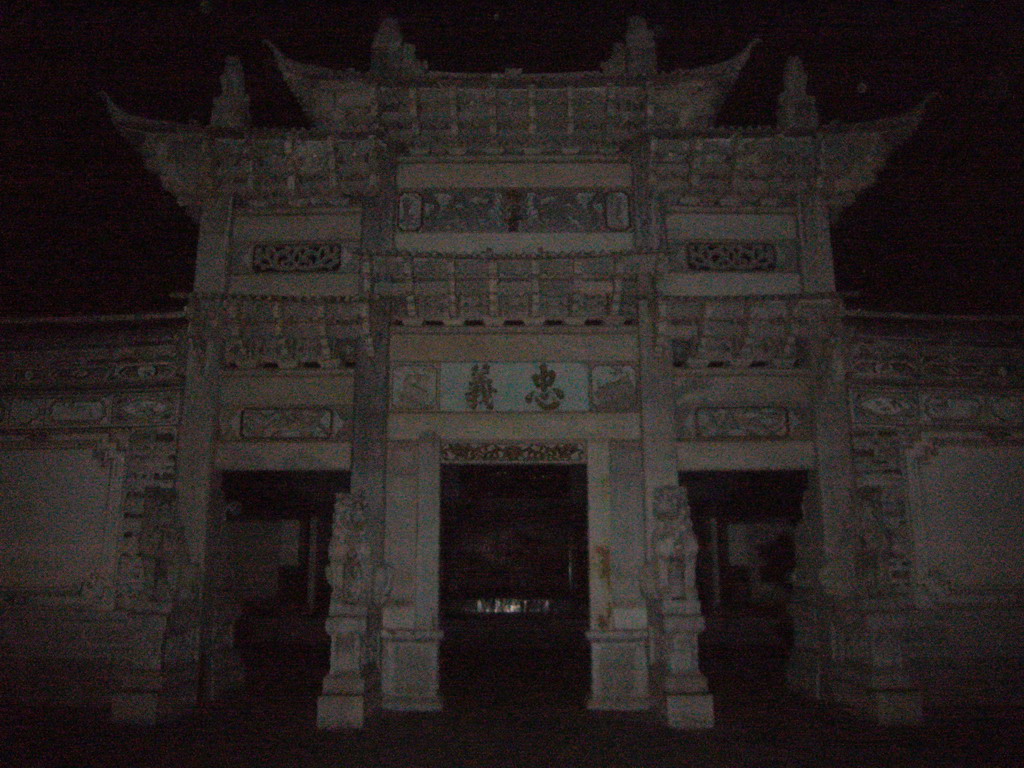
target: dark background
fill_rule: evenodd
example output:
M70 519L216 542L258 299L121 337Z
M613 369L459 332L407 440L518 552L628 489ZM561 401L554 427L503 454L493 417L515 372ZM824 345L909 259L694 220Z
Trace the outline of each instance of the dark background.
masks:
M148 117L206 123L225 55L242 57L256 126L301 126L304 121L261 40L268 37L293 59L335 68L367 68L371 39L383 15L397 15L405 35L436 70L489 71L515 66L531 72L595 69L625 32L627 16L641 12L658 34L661 69L703 65L732 56L754 37L762 38L719 119L722 125L772 124L786 56L802 56L823 122L871 119L907 110L933 91L938 93L915 137L895 154L876 185L834 223L834 246L840 287L852 308L964 314L1024 313L1022 111L1024 9L1020 1L800 0L664 0L593 4L555 0L415 2L312 2L301 0L199 0L159 3L39 2L0 4L0 186L0 315L69 314L174 309L183 303L170 294L190 290L196 228L115 132L96 93L105 89L125 110Z

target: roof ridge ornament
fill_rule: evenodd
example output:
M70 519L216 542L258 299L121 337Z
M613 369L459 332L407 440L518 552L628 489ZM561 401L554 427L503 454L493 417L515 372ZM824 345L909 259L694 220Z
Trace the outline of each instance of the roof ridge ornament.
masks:
M777 126L782 132L798 131L813 131L819 127L819 115L814 97L809 94L807 88L808 78L801 59L797 56L792 56L787 59L783 82L783 90L778 99L777 118Z
M212 128L244 131L251 127L250 100L245 87L244 71L240 58L230 55L225 60L224 68L220 78L222 92L214 99L210 122Z
M643 16L630 16L624 42L615 43L610 57L601 64L601 71L607 75L622 75L634 77L657 75L657 48L654 35Z
M397 20L392 17L385 17L374 36L371 48L371 56L370 73L379 77L402 78L417 77L425 74L430 70L427 62L417 57L415 46L405 42Z

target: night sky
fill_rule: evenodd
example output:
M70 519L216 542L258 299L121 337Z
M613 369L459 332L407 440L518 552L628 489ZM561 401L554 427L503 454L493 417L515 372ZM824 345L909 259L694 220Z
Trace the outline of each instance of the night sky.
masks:
M290 58L335 68L367 68L371 39L383 14L397 16L406 38L435 69L455 71L503 70L566 71L597 68L624 33L628 15L641 12L658 34L661 69L704 65L732 56L754 37L762 38L718 122L736 126L772 123L786 56L803 57L823 122L871 119L907 110L933 91L938 93L915 137L893 156L879 183L834 222L834 244L840 288L850 307L890 311L965 314L1018 314L1024 312L1024 172L1021 165L1024 146L1024 0L931 1L661 0L599 4L558 0L506 2L304 2L300 0L213 0L165 3L35 2L0 5L0 41L2 45L0 185L0 315L112 313L176 309L190 287L196 228L114 130L96 93L102 90L135 115L206 123L225 55L242 57L256 126L301 126L304 121L261 40L270 39Z

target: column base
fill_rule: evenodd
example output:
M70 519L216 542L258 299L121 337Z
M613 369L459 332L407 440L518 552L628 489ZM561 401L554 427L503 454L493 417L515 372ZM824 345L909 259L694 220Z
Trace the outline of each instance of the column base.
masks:
M829 698L839 706L858 716L864 717L879 725L915 725L923 722L923 706L921 689L909 684L877 685L856 678L860 676L832 674L829 681Z
M111 698L111 721L118 723L128 723L146 725L154 725L175 720L185 716L193 711L196 705L196 688L185 688L176 691L156 690L121 690L114 693Z
M318 697L316 715L316 728L325 730L360 729L364 726L369 713L365 695L324 694Z
M669 694L665 696L663 717L665 722L670 728L682 730L696 730L713 728L715 723L713 695L706 693L689 693Z
M245 668L240 653L234 648L220 650L210 654L206 662L202 694L207 701L212 701L217 699L225 693L243 687L245 680Z
M327 730L356 729L364 727L367 719L379 706L379 690L371 677L368 684L366 671L355 673L342 673L330 674L324 679L322 692L317 702L317 728Z
M646 630L611 630L607 631L588 631L586 636L591 646L591 694L586 705L591 710L634 711L651 709L652 701L649 690L647 643L648 634Z
M385 629L382 633L382 650L381 677L382 693L381 706L386 710L409 712L433 712L442 710L442 700L439 694L439 648L443 633L436 630L410 630Z

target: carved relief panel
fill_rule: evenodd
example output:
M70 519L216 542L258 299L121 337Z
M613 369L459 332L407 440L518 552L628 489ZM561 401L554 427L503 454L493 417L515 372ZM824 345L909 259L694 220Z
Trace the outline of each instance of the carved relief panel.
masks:
M397 226L400 232L619 232L628 230L631 225L629 193L621 190L549 189L496 189L457 189L410 191L399 195L397 210Z

